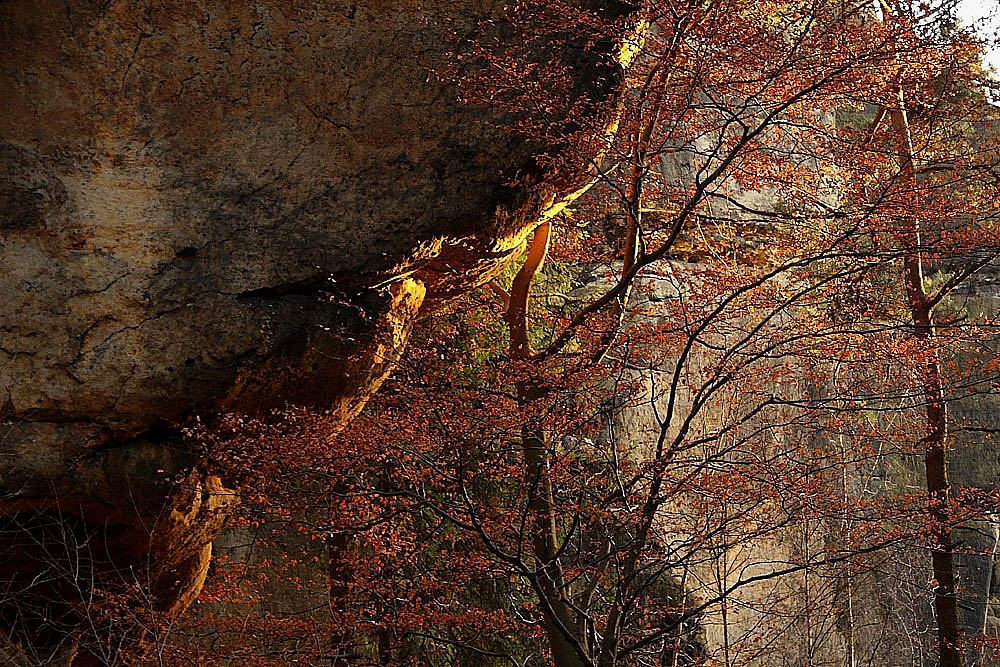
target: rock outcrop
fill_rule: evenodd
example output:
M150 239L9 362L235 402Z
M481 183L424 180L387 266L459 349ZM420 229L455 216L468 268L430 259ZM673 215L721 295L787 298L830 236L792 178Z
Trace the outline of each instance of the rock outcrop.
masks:
M260 415L287 402L331 409L347 422L393 367L421 305L483 283L516 255L533 223L546 208L581 185L579 179L554 179L534 164L532 143L503 128L505 118L487 108L459 104L455 89L435 78L451 46L444 33L468 30L501 10L492 0L411 2L101 3L12 1L0 6L0 420L0 541L5 558L17 558L3 586L28 593L4 596L0 615L12 638L39 661L72 661L82 604L101 577L149 582L156 609L182 609L198 592L207 567L211 542L235 496L222 479L204 470L178 428L189 418L231 412ZM544 56L559 59L578 80L570 89L591 101L596 128L610 121L608 104L620 87L617 40L579 38ZM612 19L627 16L628 4L585 1ZM70 561L86 561L87 576L66 574Z

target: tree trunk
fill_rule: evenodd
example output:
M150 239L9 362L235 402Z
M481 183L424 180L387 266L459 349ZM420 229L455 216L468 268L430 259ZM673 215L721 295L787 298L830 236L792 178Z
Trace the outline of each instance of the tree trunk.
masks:
M949 506L950 488L947 472L946 450L948 434L946 401L944 396L939 354L936 345L931 305L923 286L920 227L916 217L903 216L898 232L903 242L904 281L914 332L922 354L920 376L925 403L925 469L929 512L933 525L931 552L933 577L936 583L934 605L938 628L938 639L941 667L962 667L952 533L949 521ZM915 193L917 187L910 134L902 88L897 94L898 108L891 111L891 121L897 138L901 172L905 184Z
M558 538L551 485L548 475L548 457L543 438L538 434L527 433L522 439L527 478L532 485L533 494L529 501L532 526L532 542L537 566L539 570L538 585L542 604L549 607L549 612L544 614L544 627L551 647L553 660L557 667L586 667L588 663L580 653L586 649L585 625L565 599L566 592L562 567L556 555L558 551Z
M558 558L558 538L551 481L548 474L549 456L543 435L529 427L525 418L526 427L522 436L523 458L531 494L528 500L529 527L537 571L534 583L543 614L543 623L550 646L556 667L590 667L586 638L586 625L566 599L567 592L561 565ZM506 305L505 319L509 327L510 339L509 355L512 360L523 362L531 358L532 352L528 331L528 307L531 285L546 259L551 233L550 223L546 221L539 225L533 236L525 263L514 279ZM524 378L516 378L518 403L524 408L542 397L539 388Z

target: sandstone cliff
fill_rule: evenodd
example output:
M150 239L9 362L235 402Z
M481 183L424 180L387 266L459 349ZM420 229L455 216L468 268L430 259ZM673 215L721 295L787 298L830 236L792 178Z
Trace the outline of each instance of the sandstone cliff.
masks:
M5 558L17 560L3 584L28 593L5 599L0 614L14 640L39 651L32 660L71 660L88 585L66 575L68 562L83 559L95 578L121 572L151 585L155 607L181 609L198 593L207 567L211 544L235 495L221 479L204 471L178 429L188 418L230 411L259 415L288 402L332 409L343 423L353 417L391 368L423 303L479 284L514 256L542 210L581 184L577 179L548 180L532 161L533 144L503 128L504 118L483 108L458 104L456 91L430 73L448 60L445 30L467 30L500 10L494 1L167 3L14 2L0 6L0 350L0 517ZM579 76L575 92L595 102L593 113L619 89L618 44L605 38L588 47L566 45L553 54ZM591 3L611 19L627 14L627 4ZM533 174L525 186L509 187L513 175Z

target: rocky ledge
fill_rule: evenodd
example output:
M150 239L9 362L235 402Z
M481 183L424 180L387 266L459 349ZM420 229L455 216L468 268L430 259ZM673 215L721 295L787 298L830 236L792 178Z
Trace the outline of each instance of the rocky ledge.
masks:
M179 428L189 419L233 412L259 416L287 402L332 410L343 424L354 416L396 362L420 308L481 284L513 260L540 214L583 184L581 178L550 174L533 162L537 145L506 129L500 112L458 102L456 90L433 75L447 64L453 36L498 16L501 4L489 0L409 2L362 1L221 3L200 1L113 3L9 0L0 6L0 341L0 551L15 567L5 568L0 609L5 632L30 663L72 662L95 582L146 583L153 608L180 611L197 595L207 569L211 543L237 494L204 468ZM595 127L607 125L621 83L618 39L581 35L551 52L577 81L568 90L590 102ZM609 18L627 18L628 4L579 0ZM92 649L75 662L101 662Z

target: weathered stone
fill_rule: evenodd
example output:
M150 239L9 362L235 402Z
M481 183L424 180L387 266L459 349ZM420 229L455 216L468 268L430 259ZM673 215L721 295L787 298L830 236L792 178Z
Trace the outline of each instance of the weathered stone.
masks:
M163 3L32 2L13 0L0 6L0 404L0 516L11 520L4 537L19 545L40 516L76 516L81 540L97 526L115 526L108 569L150 563L158 607L182 609L199 589L210 543L234 495L217 477L199 470L198 461L177 429L186 419L229 411L262 415L286 402L328 407L348 421L391 369L423 301L437 302L486 281L512 259L542 211L581 183L550 179L533 164L533 144L506 130L498 113L458 103L456 91L430 73L448 60L447 30L468 30L500 9L494 1L230 3L173 0ZM554 53L578 80L571 90L600 104L617 92L617 45L604 40L589 50L566 44ZM623 3L593 3L611 17L630 11ZM536 173L530 186L508 187L513 174ZM15 580L46 566L25 564Z

